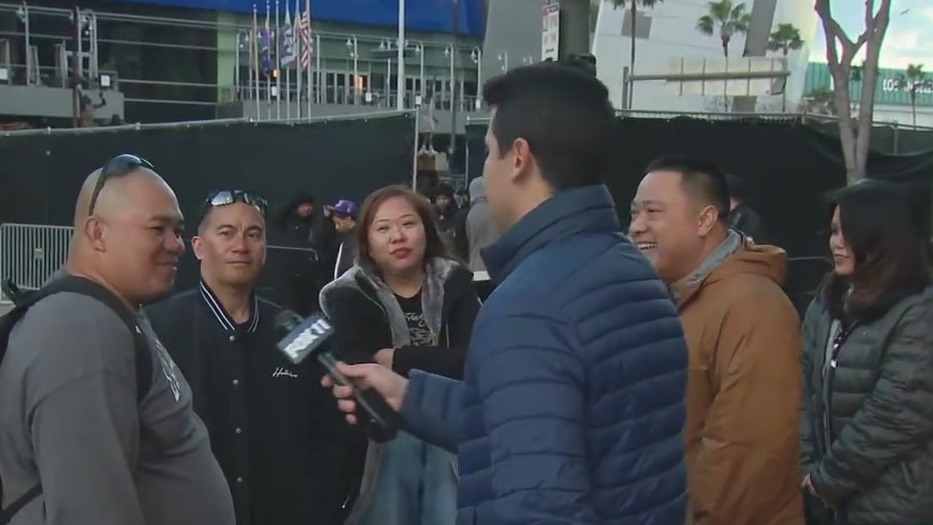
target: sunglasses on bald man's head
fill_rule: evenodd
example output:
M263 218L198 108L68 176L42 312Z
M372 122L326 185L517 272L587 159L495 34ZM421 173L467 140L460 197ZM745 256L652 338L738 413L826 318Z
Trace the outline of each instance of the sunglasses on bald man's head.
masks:
M109 179L121 177L138 170L142 168L154 170L154 166L148 161L135 155L129 154L121 154L109 160L100 168L100 172L93 191L91 197L88 211L88 215L93 215L99 196L104 186Z
M212 208L224 206L236 203L242 203L256 207L260 212L263 217L265 217L268 209L268 204L265 198L261 195L254 192L239 190L220 190L212 193L208 196L204 203L201 215L203 216Z

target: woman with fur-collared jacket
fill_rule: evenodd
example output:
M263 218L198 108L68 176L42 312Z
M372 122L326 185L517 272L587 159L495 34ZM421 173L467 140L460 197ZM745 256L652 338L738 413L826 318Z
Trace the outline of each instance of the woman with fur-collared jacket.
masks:
M880 182L864 182L841 190L834 198L830 240L835 266L820 294L809 307L804 323L804 398L801 422L802 490L806 491L808 520L811 525L920 525L933 523L933 294L928 265L929 244L919 218L900 187Z
M414 368L453 378L462 377L466 351L480 304L470 271L449 257L426 199L402 187L388 187L373 193L363 205L358 230L359 257L356 265L323 289L320 296L322 308L336 328L329 346L339 359L350 363L377 362L405 376ZM456 517L457 470L455 456L401 431L394 440L381 444L363 442L344 482L359 491L347 506L348 516L344 525L453 525Z

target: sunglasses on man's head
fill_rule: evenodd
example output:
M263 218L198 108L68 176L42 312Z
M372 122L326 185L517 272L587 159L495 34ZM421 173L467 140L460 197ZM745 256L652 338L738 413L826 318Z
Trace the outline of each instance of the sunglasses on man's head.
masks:
M88 214L93 215L99 196L104 186L109 179L122 177L141 168L154 170L154 166L148 161L135 155L129 154L121 154L109 160L100 167L100 172L90 199Z
M212 208L224 206L236 203L242 203L254 206L259 209L262 216L265 217L268 209L268 204L265 198L257 193L239 190L220 190L210 194L203 204L202 216Z

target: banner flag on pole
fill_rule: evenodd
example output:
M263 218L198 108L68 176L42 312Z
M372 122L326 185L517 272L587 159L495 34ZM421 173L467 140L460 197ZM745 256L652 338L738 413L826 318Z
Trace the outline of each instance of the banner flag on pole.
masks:
M271 10L269 1L267 0L266 5L266 15L264 25L262 29L261 38L260 50L261 57L260 59L262 72L267 76L271 76L272 70L272 34L270 26L270 22Z
M309 10L307 8L301 15L299 26L299 33L301 44L301 55L300 59L302 68L309 68L313 57L313 44L311 36L311 27Z
M293 52L297 52L296 61L296 65L297 87L296 91L297 113L297 118L302 119L302 103L301 105L303 90L302 91L303 79L303 71L298 67L300 64L301 45L300 32L300 20L301 20L299 0L295 0L295 13L293 33Z
M295 62L294 45L294 37L289 5L288 0L285 0L285 13L284 26L280 32L283 40L281 44L282 50L281 65L285 70L285 89L286 119L291 119L291 72L292 68L291 64Z
M289 5L286 1L285 10L284 28L282 28L282 54L281 63L282 67L291 65L296 59L294 45L294 37Z
M312 43L311 18L311 0L305 0L305 11L301 18L301 38L303 46L301 57L301 64L307 73L307 81L305 86L306 92L307 113L309 118L312 116L313 91L313 81L311 63L314 47Z

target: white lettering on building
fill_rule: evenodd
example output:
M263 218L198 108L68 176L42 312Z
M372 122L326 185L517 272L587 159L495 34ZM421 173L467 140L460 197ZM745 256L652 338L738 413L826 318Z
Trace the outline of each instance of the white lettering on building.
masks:
M910 92L912 87L917 84L916 93L921 94L933 94L933 79L923 80L918 81L904 80L896 78L886 78L882 80L881 88L885 92L893 92L897 91Z

